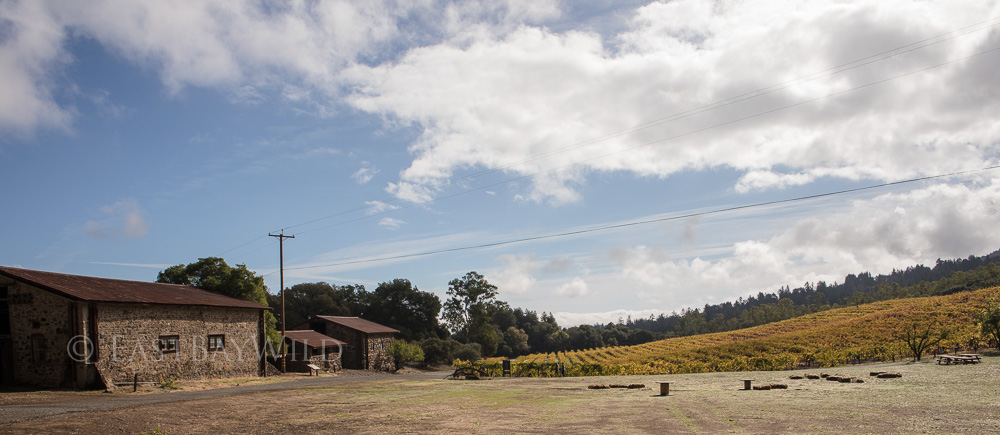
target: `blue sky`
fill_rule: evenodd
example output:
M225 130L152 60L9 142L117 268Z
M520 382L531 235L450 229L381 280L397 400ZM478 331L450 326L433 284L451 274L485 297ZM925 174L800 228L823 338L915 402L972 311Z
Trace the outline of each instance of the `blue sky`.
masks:
M875 272L1000 249L1000 171L980 169L998 165L1000 90L1000 9L995 2L799 2L585 2L533 1L427 2L97 2L1 1L0 13L0 177L5 193L0 265L124 279L151 280L165 267L217 255L263 274L272 292L278 288L278 247L271 231L297 236L285 244L286 285L317 281L368 286L401 277L444 298L448 281L473 270L485 275L510 305L554 313L564 326L668 312L820 280L831 282L864 270ZM957 175L828 197L676 219L667 218L963 171ZM503 242L649 220L659 222L509 244ZM491 244L498 246L414 256L409 255Z

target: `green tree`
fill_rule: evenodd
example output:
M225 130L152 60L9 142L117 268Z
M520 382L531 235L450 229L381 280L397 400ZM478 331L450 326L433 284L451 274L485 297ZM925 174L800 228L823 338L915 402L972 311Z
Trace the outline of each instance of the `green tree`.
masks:
M268 305L268 293L262 276L258 276L243 264L231 267L222 258L214 257L207 257L190 264L172 266L160 272L157 277L157 282L191 286L223 294L232 297L259 303L263 305ZM265 324L267 337L274 346L281 342L281 338L276 326L277 322L273 314L265 310Z
M420 344L425 356L424 362L428 364L450 364L454 358L453 355L462 345L458 342L451 339L429 338L422 341Z
M337 286L322 282L297 284L285 290L285 304L286 326L291 327L302 323L315 315L355 316L361 307L361 298L365 291L364 286L358 285ZM268 303L280 317L281 296L268 294Z
M493 309L497 307L497 287L491 284L481 275L473 271L461 278L452 280L449 284L448 294L449 298L444 305L443 317L451 331L464 342L469 342L475 326L488 323Z
M1000 346L1000 302L996 299L989 299L986 306L980 314L980 331L984 338L989 340L993 340L995 346Z
M438 320L438 314L441 310L442 306L440 299L434 293L421 291L408 280L404 279L395 279L388 282L381 282L373 293L367 294L366 300L367 306L363 311L363 317L368 320L398 329L401 333L402 338L409 340L418 340L439 336L440 328Z
M514 326L509 326L504 332L503 336L505 348L505 356L512 357L528 354L530 348L528 344L528 336L525 331Z

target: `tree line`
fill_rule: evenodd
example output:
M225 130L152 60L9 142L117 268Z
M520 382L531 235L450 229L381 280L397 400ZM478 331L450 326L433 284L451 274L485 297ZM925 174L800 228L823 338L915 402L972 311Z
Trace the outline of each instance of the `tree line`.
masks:
M620 319L617 323L560 327L552 314L513 307L498 298L498 288L475 271L450 281L445 302L432 292L421 291L407 279L398 279L382 282L371 292L362 284L339 285L322 282L297 284L284 291L286 327L292 330L316 315L355 316L397 329L404 344L399 351L431 364L449 363L455 358L470 360L493 356L514 357L531 353L554 352L640 344L665 338L735 330L783 320L819 311L882 300L945 294L1000 284L1000 250L987 256L953 260L938 260L933 268L919 265L877 276L866 273L848 275L842 284L808 283L794 290L784 286L774 293L763 293L729 302L641 319ZM188 265L177 265L160 272L157 281L195 286L266 304L275 309L267 318L268 337L277 341L281 310L281 296L267 292L261 277L248 270L245 265L228 266L222 258L210 257Z
M847 275L843 283L809 282L795 289L784 286L774 293L760 292L755 296L712 305L640 319L628 319L622 323L626 328L647 330L668 337L684 336L741 329L766 324L825 310L893 299L944 295L962 291L1000 285L1000 250L984 256L970 256L966 259L938 260L933 268L922 265L913 266L884 275L873 276L868 272Z

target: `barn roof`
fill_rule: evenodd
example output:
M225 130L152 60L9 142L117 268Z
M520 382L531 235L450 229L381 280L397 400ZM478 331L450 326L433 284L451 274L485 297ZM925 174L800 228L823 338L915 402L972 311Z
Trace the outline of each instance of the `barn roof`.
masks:
M399 333L400 331L380 324L356 317L330 316L316 316L317 318L338 324L348 328L356 330L367 334L378 333Z
M315 348L339 346L347 345L347 343L341 341L312 330L296 330L294 331L286 331L284 334L285 337L293 341Z
M90 277L7 267L0 267L0 275L15 279L75 300L94 302L134 303L173 305L204 306L262 309L271 310L268 306L189 286L171 284Z

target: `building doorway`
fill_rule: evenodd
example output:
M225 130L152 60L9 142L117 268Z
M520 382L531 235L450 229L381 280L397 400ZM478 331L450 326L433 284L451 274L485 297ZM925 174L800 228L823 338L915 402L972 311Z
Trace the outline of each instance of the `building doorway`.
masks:
M8 338L0 338L0 385L10 385L14 383L13 356L13 348L11 340Z

